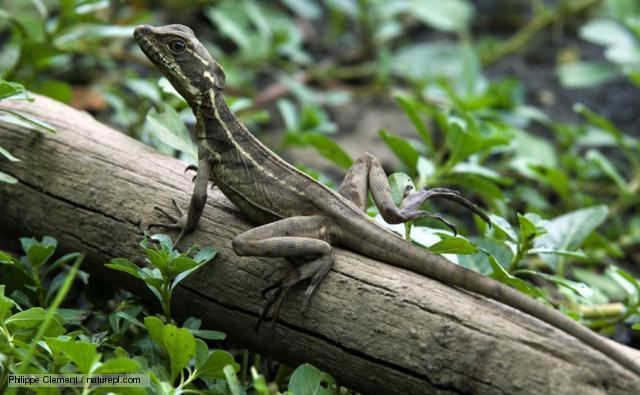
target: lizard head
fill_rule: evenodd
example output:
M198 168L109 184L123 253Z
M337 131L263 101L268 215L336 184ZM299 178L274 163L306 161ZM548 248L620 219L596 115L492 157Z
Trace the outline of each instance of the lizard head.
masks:
M183 25L174 24L158 27L147 25L139 25L134 32L134 37L142 50L145 54L188 102L197 104L201 93L207 92L211 89L222 90L225 85L225 75L223 69L212 57L207 50L195 36L194 31Z

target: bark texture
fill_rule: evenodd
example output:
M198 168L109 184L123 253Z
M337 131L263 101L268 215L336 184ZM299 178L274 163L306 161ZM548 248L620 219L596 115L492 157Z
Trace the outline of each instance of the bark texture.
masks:
M216 259L188 278L176 292L173 309L178 317L196 316L203 319L205 328L225 331L233 342L264 353L293 366L307 361L332 374L342 385L370 394L423 394L428 393L521 394L623 394L640 393L640 379L596 351L563 332L507 306L343 250L337 251L337 262L312 299L306 317L299 313L303 290L293 290L283 306L273 345L267 330L258 335L252 330L263 305L259 291L288 271L289 263L279 259L236 257L231 248L231 238L251 226L224 196L214 187L198 229L184 244L214 245L221 252ZM11 236L55 235L63 249L88 252L85 271L140 293L145 287L123 274L102 268L112 257L127 257L141 262L141 249L137 246L146 225L159 219L153 205L170 207L171 197L186 207L193 187L190 175L184 175L185 163L169 158L71 108L42 96L33 103L3 102L0 106L22 111L56 126L56 135L41 135L15 125L0 122L0 145L22 160L18 162L0 161L0 170L21 180L17 185L0 184L0 227ZM631 355L640 358L638 351L624 348Z

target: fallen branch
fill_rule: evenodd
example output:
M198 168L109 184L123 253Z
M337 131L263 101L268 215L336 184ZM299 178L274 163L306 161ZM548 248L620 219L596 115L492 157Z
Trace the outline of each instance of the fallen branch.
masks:
M203 319L207 328L225 331L230 340L294 366L307 361L332 374L343 385L367 393L401 394L428 393L594 393L627 394L640 392L640 380L608 358L561 331L506 306L426 278L339 249L336 264L313 298L306 316L299 314L302 290L297 289L284 304L273 345L267 331L257 335L252 329L263 306L259 291L283 275L290 265L284 260L237 257L231 249L230 239L250 227L231 203L214 188L199 228L184 244L213 245L221 251L217 258L183 283L174 298L174 310L178 317L196 316ZM20 162L0 161L0 170L18 178L18 185L0 184L1 229L12 236L55 235L64 249L88 252L84 270L143 295L143 287L120 273L104 269L103 264L114 257L141 258L137 244L146 225L159 219L152 206L168 206L173 196L185 207L193 186L180 161L160 155L140 143L95 121L89 116L47 98L38 97L35 103L1 103L55 125L58 134L41 136L16 125L0 123L0 145L20 158ZM640 358L638 351L619 346L631 355Z

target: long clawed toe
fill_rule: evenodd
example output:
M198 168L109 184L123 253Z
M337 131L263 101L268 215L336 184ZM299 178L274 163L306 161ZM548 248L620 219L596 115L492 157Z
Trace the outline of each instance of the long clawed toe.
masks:
M305 314L311 298L318 285L319 285L333 266L333 255L326 255L311 261L307 262L291 272L287 276L263 289L261 292L262 297L266 300L266 304L257 323L254 328L258 332L262 323L268 319L269 313L271 313L271 320L274 324L278 319L282 303L291 287L310 278L310 283L306 289L301 307L301 311L303 315Z
M417 191L405 190L405 196L400 208L401 212L410 220L420 218L433 218L442 222L453 231L454 235L458 235L456 227L439 214L427 212L420 208L427 200L434 198L439 198L451 201L461 205L467 209L480 217L491 226L491 220L478 206L464 197L457 191L445 188L430 188L425 187Z
M153 227L158 227L177 230L181 230L185 227L187 217L183 209L180 207L175 199L171 199L174 207L178 214L177 216L169 213L162 208L163 207L155 206L152 208L157 211L167 218L172 223L152 223L147 226L147 229L151 229Z
M283 286L281 280L276 283L271 285L263 290L261 293L266 302L266 304L254 328L256 332L259 332L262 322L268 320L269 313L272 312L271 321L276 322L278 318L282 302L291 286ZM270 296L269 293L273 290L275 290Z

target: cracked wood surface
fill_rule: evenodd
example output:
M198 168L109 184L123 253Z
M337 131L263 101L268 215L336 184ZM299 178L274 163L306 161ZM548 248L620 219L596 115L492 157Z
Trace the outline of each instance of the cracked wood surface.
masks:
M187 279L175 292L173 309L178 318L195 316L203 319L205 328L225 331L232 342L265 353L293 366L307 361L332 374L340 384L370 394L472 393L477 394L540 394L544 393L621 394L640 393L640 379L596 351L563 332L511 308L406 271L339 249L336 264L312 299L306 317L299 313L303 290L295 289L284 303L274 342L270 345L269 325L258 335L252 330L263 305L259 291L285 273L289 265L285 260L234 256L230 240L251 226L222 194L214 187L197 232L187 238L185 244L213 245L220 250L218 257ZM141 262L139 243L145 225L158 219L153 205L169 206L172 196L186 207L192 190L191 176L183 174L185 163L158 154L138 142L95 121L92 117L39 95L34 103L4 102L0 104L35 116L57 127L56 135L42 135L0 121L0 144L23 161L13 163L0 159L0 170L19 178L19 185L0 184L0 228L12 237L54 235L63 249L88 252L83 269L95 276L149 297L143 285L121 273L107 270L101 265L114 257L126 257ZM616 344L634 357L640 358L640 352Z

